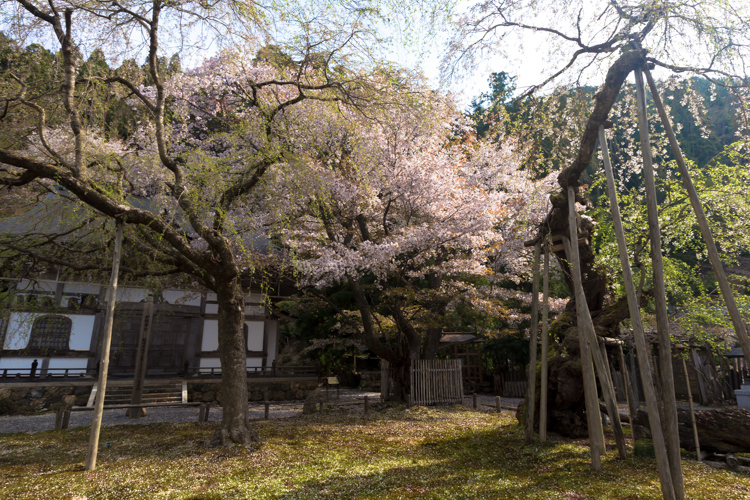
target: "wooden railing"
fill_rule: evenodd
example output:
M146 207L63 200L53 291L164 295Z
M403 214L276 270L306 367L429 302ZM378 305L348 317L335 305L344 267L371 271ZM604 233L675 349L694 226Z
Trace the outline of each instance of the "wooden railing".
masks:
M0 371L0 380L7 379L23 379L27 380L44 379L76 378L93 377L96 375L96 369L91 370L83 368L48 368L44 370L28 368L5 368Z

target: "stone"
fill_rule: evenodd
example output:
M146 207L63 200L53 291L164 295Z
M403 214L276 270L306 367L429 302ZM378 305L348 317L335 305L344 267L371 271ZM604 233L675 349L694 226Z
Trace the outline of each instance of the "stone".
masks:
M43 388L33 388L28 391L28 398L32 400L36 400L41 398L43 397L45 392Z

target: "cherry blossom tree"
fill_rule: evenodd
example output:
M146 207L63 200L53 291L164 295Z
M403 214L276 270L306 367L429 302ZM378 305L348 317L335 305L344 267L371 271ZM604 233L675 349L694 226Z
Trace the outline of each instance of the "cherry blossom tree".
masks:
M311 150L318 152L309 177L315 179L306 196L288 201L295 221L284 233L285 240L293 251L303 286L324 290L335 283L347 286L356 304L357 326L367 347L394 367L395 396L403 401L409 391L408 370L411 360L435 358L445 315L463 300L479 308L491 309L498 298L508 294L496 284L507 279L517 280L526 270L527 255L522 243L529 227L544 213L549 181L532 182L527 172L518 170L524 149L510 140L499 142L453 141L457 130L467 133L449 99L413 88L409 107L392 106L365 120L346 112L316 118L317 127ZM352 320L351 314L340 310L342 321Z
M184 276L217 294L222 388L223 421L213 440L217 443L248 443L259 438L247 420L246 365L243 332L245 288L262 262L263 232L268 219L255 209L262 178L272 169L290 170L305 160L298 153L294 135L300 131L296 111L308 101L337 102L361 109L374 95L368 73L357 54L373 33L361 25L368 11L353 10L323 31L323 18L311 11L289 15L298 29L288 27L294 50L277 47L258 52L252 36L263 28L259 5L241 2L222 2L210 5L203 2L39 2L21 0L1 4L3 19L9 32L55 46L60 55L49 78L61 91L50 94L32 85L20 75L7 73L2 89L3 131L0 147L0 185L17 188L32 183L63 186L70 201L94 208L94 213L126 223L128 254L141 256L141 273ZM234 46L195 69L166 79L160 70L159 54L174 41L167 33L177 33L184 44L198 43L188 33L191 28L211 29L215 39ZM128 103L140 124L126 142L103 134L96 116L88 112L92 86L104 87L107 98ZM102 48L106 54L148 54L147 86L122 72L107 76L80 74L81 51ZM15 252L29 256L34 247L33 259L80 270L91 269L91 262L42 253L40 245L29 247L16 240ZM60 251L60 239L47 237L47 242ZM316 22L302 22L302 14L309 14Z

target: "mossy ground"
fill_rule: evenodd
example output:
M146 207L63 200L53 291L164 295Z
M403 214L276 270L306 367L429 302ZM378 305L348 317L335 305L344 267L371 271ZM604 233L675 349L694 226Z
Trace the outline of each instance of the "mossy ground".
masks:
M618 459L614 450L607 453L602 471L593 471L589 466L587 449L579 443L554 438L546 444L524 444L522 432L512 415L457 408L393 408L367 414L331 409L323 413L280 420L256 421L257 428L266 442L256 448L211 448L206 445L215 424L161 424L103 427L97 470L93 474L83 471L89 428L26 434L0 435L0 499L74 499L123 498L206 499L240 498L257 499L459 499L468 498L511 499L656 499L661 497L653 458ZM750 499L750 476L718 470L686 459L684 467L687 499Z

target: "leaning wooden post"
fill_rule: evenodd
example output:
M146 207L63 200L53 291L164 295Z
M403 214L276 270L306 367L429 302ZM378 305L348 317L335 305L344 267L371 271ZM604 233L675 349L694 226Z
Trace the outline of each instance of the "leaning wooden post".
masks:
M679 145L654 81L649 71L646 67L644 70L649 86L653 100L668 138L686 190L697 219L701 233L706 244L710 261L729 314L746 359L750 359L750 342L746 327L742 319L717 250L706 216L696 190L693 184Z
M672 358L672 354L664 279L664 275L657 201L646 109L645 88L641 69L637 68L635 72L637 99L637 109L643 166L643 174L646 193L653 276L655 309L659 347L660 374L662 390L666 445L676 500L684 499L684 486L681 465L680 450Z
M579 287L574 285L574 300L576 301L577 325L579 332L579 344L584 390L584 398L586 411L592 467L596 470L601 470L601 455L605 450L603 431L594 371L589 346L585 336L583 314L580 301L585 299L578 296L577 291ZM580 268L577 259L577 254L573 254L572 246L567 237L563 237L563 242L566 254L571 267L571 273L574 281L580 281L580 272L575 272ZM574 203L574 200L569 200L569 203Z
M572 270L576 301L576 308L580 310L583 321L582 326L589 349L598 377L616 441L620 458L627 458L627 453L615 395L610 376L608 367L600 352L599 343L590 314L583 287L578 244L577 215L575 209L575 189L571 186L567 186L568 195L570 243L572 254L573 269Z
M657 466L659 472L662 492L664 500L675 500L675 494L669 460L666 452L666 448L650 364L650 349L647 345L642 322L638 300L632 275L626 240L619 209L612 167L608 152L607 142L604 128L599 126L599 143L601 148L607 181L607 192L609 198L614 231L617 239L623 277L635 344L648 413Z
M107 380L113 321L115 305L123 235L123 223L120 219L116 219L116 234L111 277L108 292L108 299L100 360L98 390L96 395L94 415L91 427L88 451L86 462L86 470L90 471L95 469L97 456L100 431Z
M687 366L684 355L681 355L682 363L685 377L688 396L690 413L691 417L692 424L697 457L698 462L701 462L701 456L698 432L697 427L694 410L694 407L690 382Z
M618 359L623 379L629 418L631 430L631 434L633 441L633 447L635 452L635 444L637 440L637 435L635 421L637 411L635 405L631 383L621 343L617 347Z
M541 373L540 396L539 436L541 442L546 441L547 408L548 359L549 315L549 245L545 241L544 248L543 287L541 349Z
M526 441L532 440L534 432L536 364L537 358L537 345L538 311L539 277L540 249L540 244L538 243L534 246L533 269L532 302L531 313L531 324L529 344L529 353L528 382L526 400L526 426L525 437Z

